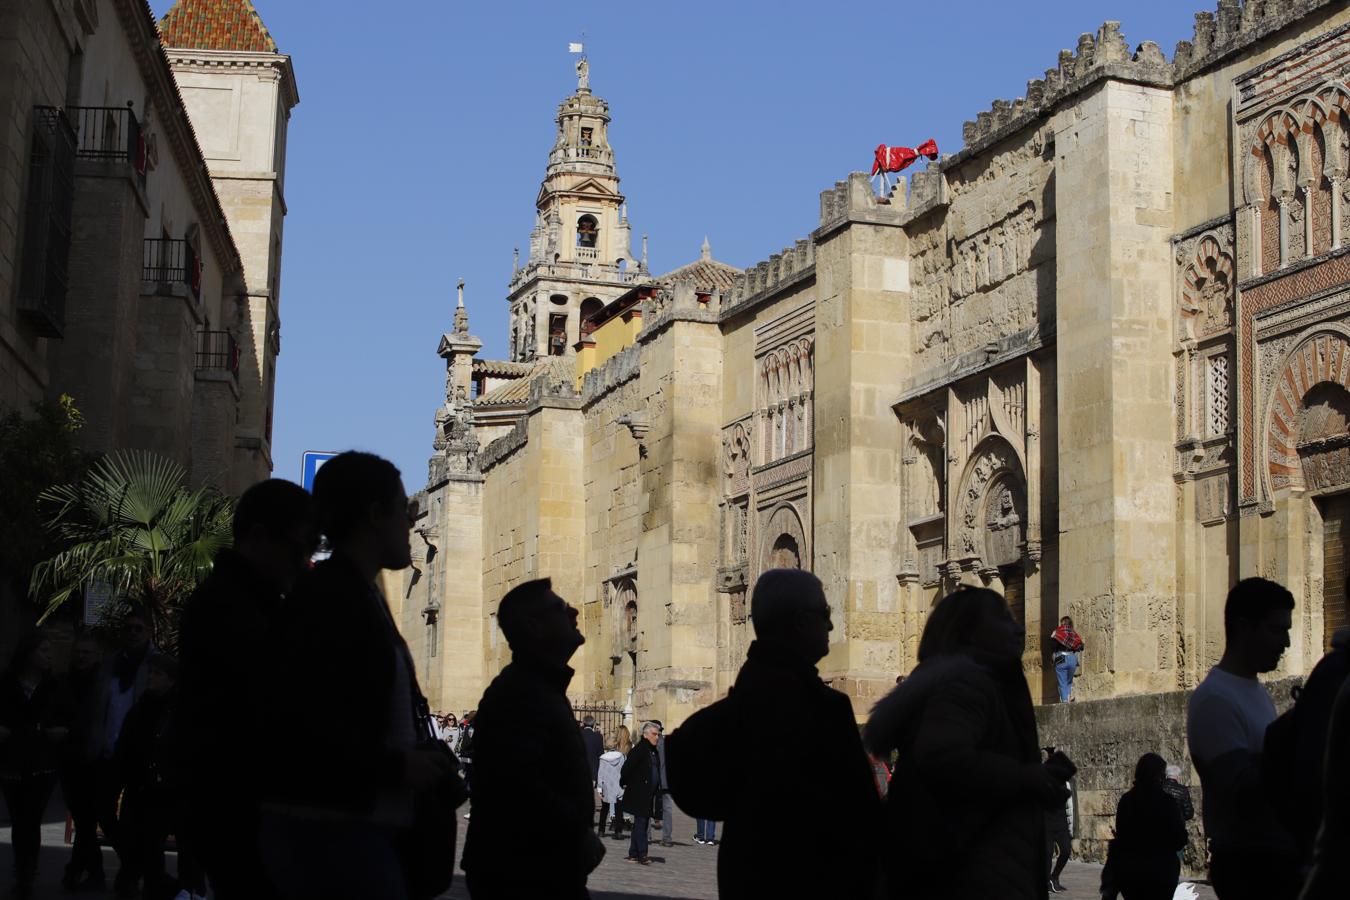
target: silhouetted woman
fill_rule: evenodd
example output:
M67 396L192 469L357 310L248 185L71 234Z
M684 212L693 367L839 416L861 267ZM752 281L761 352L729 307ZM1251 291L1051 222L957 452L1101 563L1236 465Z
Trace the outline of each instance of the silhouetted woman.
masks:
M909 900L988 900L1038 900L1047 896L1045 810L1066 800L1065 782L1076 772L1071 760L1058 751L1042 764L1031 697L1020 663L1026 636L999 593L981 588L961 588L939 601L927 621L918 650L919 665L911 675L873 709L865 734L868 750L881 759L898 750L898 758L887 801L889 845L886 855L889 896Z
M70 732L52 670L52 644L42 631L34 631L20 639L8 668L0 678L0 783L11 820L15 883L13 896L30 897L38 861L42 817L57 782L60 759L59 748Z
M1136 765L1133 787L1121 797L1117 808L1115 840L1111 844L1110 853L1115 882L1124 900L1170 900L1175 893L1180 873L1180 853L1187 841L1187 833L1177 804L1163 788L1167 765L1161 756L1146 752Z

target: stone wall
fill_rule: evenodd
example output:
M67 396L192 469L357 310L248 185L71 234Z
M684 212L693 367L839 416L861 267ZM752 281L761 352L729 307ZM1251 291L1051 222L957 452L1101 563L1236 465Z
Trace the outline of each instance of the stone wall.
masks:
M1041 706L1036 709L1041 746L1055 746L1070 756L1080 769L1074 780L1075 801L1074 858L1103 862L1113 833L1115 812L1120 797L1132 784L1135 764L1144 753L1153 752L1183 769L1179 781L1190 788L1197 816L1187 825L1191 840L1186 850L1184 868L1193 875L1204 873L1205 848L1202 821L1203 798L1186 743L1186 711L1192 691L1173 692ZM1290 706L1290 689L1298 681L1286 679L1265 684L1280 711Z

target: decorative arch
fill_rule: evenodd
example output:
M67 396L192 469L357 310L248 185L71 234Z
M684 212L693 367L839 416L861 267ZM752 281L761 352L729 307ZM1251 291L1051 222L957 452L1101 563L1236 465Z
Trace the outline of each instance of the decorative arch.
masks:
M1007 565L1019 559L1026 540L1026 477L1018 454L1011 443L998 434L989 434L976 446L961 477L956 510L954 555L977 559L986 566Z
M576 232L577 247L593 249L598 246L599 226L597 218L590 214L584 214L577 219Z
M1266 436L1266 472L1271 492L1287 488L1314 490L1350 483L1350 433L1346 429L1346 420L1350 413L1350 334L1341 329L1329 329L1324 326L1303 338L1287 356L1273 386L1268 405Z
M1188 324L1191 337L1200 338L1223 330L1231 326L1233 319L1235 278L1233 257L1224 248L1215 234L1206 234L1199 241L1195 256L1188 266L1183 277L1181 315Z
M773 509L766 519L765 526L761 533L765 535L761 556L761 570L778 567L810 568L810 551L801 516L792 503L782 503ZM796 566L787 565L791 560L791 555L795 555Z

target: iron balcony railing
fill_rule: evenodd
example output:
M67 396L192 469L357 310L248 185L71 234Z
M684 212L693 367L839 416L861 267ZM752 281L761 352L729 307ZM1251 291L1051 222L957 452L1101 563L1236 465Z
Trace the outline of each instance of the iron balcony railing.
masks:
M128 107L71 107L70 111L77 120L78 144L78 158L130 163L143 187L146 175L147 161L146 143L139 123L132 109Z
M237 378L239 373L240 355L238 345L233 335L226 331L208 331L204 330L197 333L196 370L226 372Z
M20 318L38 336L57 339L63 335L72 229L76 136L63 110L47 106L34 107L32 142L28 168L28 191L23 228L23 246L17 303Z
M147 238L144 243L143 278L145 282L160 284L181 284L187 286L195 299L200 300L201 284L201 262L194 248L185 239Z

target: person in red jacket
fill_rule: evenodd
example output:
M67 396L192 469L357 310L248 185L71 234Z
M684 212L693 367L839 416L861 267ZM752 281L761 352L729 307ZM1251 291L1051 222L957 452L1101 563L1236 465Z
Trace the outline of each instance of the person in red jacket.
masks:
M1084 647L1083 639L1074 629L1073 620L1068 616L1063 616L1059 625L1051 634L1053 645L1053 662L1058 684L1060 702L1069 702L1072 698L1072 687L1079 663L1079 655Z

